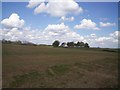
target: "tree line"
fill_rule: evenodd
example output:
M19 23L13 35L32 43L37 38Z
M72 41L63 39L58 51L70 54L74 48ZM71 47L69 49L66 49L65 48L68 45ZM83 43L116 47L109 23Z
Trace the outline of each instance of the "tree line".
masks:
M77 43L71 42L65 42L61 43L61 44L60 46L60 41L56 40L52 43L53 48L54 47L76 47L85 48L89 48L90 47L88 43L80 42L78 41ZM37 45L30 42L24 41L25 42L18 41L20 40L16 41L12 41L3 39L1 42L4 44L13 44L26 45L32 45L37 46Z
M77 43L71 42L65 42L61 43L61 44L60 46L60 42L57 40L53 42L52 45L54 47L60 47L58 46L63 47L76 47L85 48L89 48L90 47L88 43L80 42L78 41Z
M23 42L19 40L17 41L12 41L3 39L1 42L3 43L1 44L12 44L25 45L32 45L36 46L36 44L30 42L24 41Z

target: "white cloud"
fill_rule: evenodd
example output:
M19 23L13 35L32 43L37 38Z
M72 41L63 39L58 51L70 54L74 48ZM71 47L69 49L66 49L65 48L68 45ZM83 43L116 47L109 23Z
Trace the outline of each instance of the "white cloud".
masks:
M100 26L103 27L115 26L116 24L115 23L105 22L107 23L100 22Z
M73 0L66 1L62 0L58 1L59 0L48 0L47 2L49 3L44 4L46 3L42 1L42 4L40 0L40 3L38 3L39 1L38 2L34 2L30 1L27 7L31 7L30 8L37 6L38 4L39 6L35 8L34 13L36 14L44 12L51 15L51 16L55 16L59 17L64 16L68 14L74 13L75 14L84 12L83 11L83 9Z
M120 31L115 31L115 32L110 34L110 36L114 38L114 39L118 39L118 40L120 44Z
M65 42L72 41L76 42L77 41L81 41L89 43L90 46L93 47L100 47L109 48L118 47L118 35L120 38L120 31L115 31L106 36L98 36L94 33L86 36L82 36L71 30L70 29L70 28L63 23L59 24L52 24L47 26L43 31L35 29L36 30L29 28L24 28L21 30L17 29L19 28L6 29L2 29L2 38L9 40L16 41L16 40L27 41L38 44L53 44L51 43L55 40L59 40L61 42ZM1 29L0 31L1 33Z
M115 37L119 35L120 33L120 31L115 31L115 32L110 34L110 36Z
M28 5L27 6L28 8L32 8L36 6L45 1L46 0L30 0Z
M50 37L52 37L53 40L57 39L61 41L72 41L83 40L84 38L75 32L70 30L70 28L63 23L60 24L48 25L45 29L43 33L45 34L43 35L46 35Z
M108 37L101 37L94 39L98 42L101 42L102 43L107 40L110 40L112 38Z
M62 24L55 24L49 25L44 29L47 30L52 30L52 31L54 30L57 31L55 30L60 31L64 30L65 31L69 29L69 27L65 25L63 24L65 23L60 23Z
M120 31L113 31L115 32L108 34L110 35L104 36L97 36L96 34L92 34L90 35L84 36L84 39L88 41L87 42L91 45L90 46L94 47L98 47L109 48L114 48L118 47L119 40L118 42L119 39L118 38L119 34L117 33L120 33Z
M38 44L53 44L51 43L55 40L58 40L62 42L67 41L65 42L70 41L80 41L84 40L84 37L81 36L75 32L71 30L70 29L70 28L63 23L59 24L52 24L48 25L45 29L41 31L42 30L34 30L30 28L22 28L22 30L18 29L19 28L6 29L4 28L2 33L2 37L5 39L15 41L17 40L26 41L32 42Z
M70 22L74 21L74 17L72 16L73 17L68 17L68 18L64 16L62 16L60 20L63 21L70 21Z
M22 37L23 33L24 32L19 31L18 28L13 28L11 29L3 29L2 32L2 37L5 39L13 41L17 40L21 40L21 39L23 36Z
M87 29L96 30L100 30L97 26L97 24L91 20L89 19L83 19L80 23L79 25L75 25L74 28L77 29Z
M107 48L110 47L117 47L118 45L118 40L120 40L120 31L115 31L112 33L111 33L107 36L98 36L94 33L86 36L82 36L74 31L70 30L69 26L68 26L63 23L59 24L49 24L45 29L41 30L36 29L32 29L29 27L25 27L19 28L15 26L14 25L10 28L3 27L3 29L0 29L0 37L1 41L3 39L14 41L19 40L23 41L27 41L38 44L53 44L51 43L55 40L59 40L61 42L75 41L73 42L80 41L87 42L91 45L89 46L107 47ZM4 20L6 20L5 18Z
M9 28L22 28L23 27L25 22L24 21L22 18L20 21L20 16L19 18L18 14L14 13L12 13L10 17L2 20L1 23L3 25Z
M96 34L90 34L91 37L95 38L96 36Z
M36 7L34 11L36 15L37 14L43 12L47 9L45 5L45 3L41 3L38 7Z

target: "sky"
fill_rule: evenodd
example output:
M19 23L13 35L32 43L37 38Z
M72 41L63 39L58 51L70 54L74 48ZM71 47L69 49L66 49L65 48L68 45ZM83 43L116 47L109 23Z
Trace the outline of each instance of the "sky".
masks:
M62 0L58 2L57 0L48 0L46 3L45 0L39 0L39 2L33 2L33 0L28 1L30 2L2 2L2 18L1 23L2 27L0 30L3 33L1 34L2 38L0 39L4 39L14 41L20 40L21 41L28 41L37 44L46 44L51 45L55 40L59 40L62 44L62 42L67 42L74 41L72 42L82 41L89 44L92 47L113 48L119 47L118 46L118 36L119 38L118 32L119 34L118 27L118 22L120 19L118 15L118 3L116 2L76 2L73 0L66 1Z

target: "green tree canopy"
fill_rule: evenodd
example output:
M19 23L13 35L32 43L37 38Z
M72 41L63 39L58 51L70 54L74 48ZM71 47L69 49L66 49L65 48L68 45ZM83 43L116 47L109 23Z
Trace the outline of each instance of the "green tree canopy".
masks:
M53 42L52 46L54 47L58 47L60 43L57 39L56 41Z
M87 43L85 43L84 47L87 48L89 48L89 44Z

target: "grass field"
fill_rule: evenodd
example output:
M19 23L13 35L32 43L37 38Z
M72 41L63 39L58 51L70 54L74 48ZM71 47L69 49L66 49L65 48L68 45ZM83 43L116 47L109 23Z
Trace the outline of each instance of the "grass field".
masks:
M100 49L84 49L78 48L80 49L74 48L54 48L50 46L29 46L21 45L3 44L3 51L2 53L3 57L2 63L3 71L3 88L9 87L14 88L18 87L23 88L27 87L28 88L112 88L117 87L118 76L117 67L118 69L117 64L118 56L116 50Z

